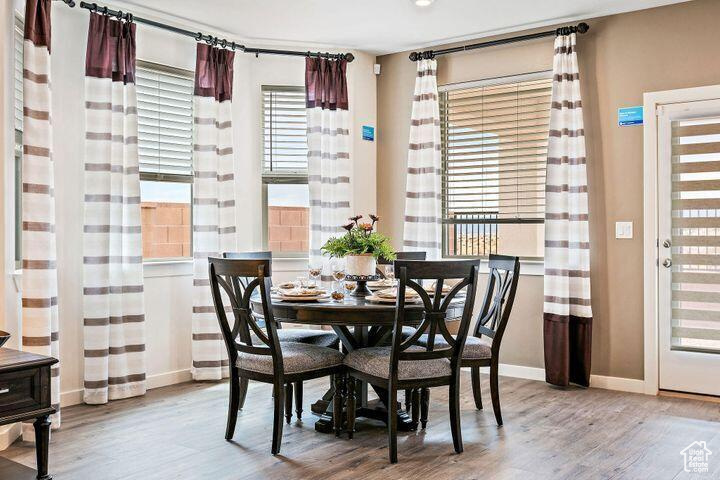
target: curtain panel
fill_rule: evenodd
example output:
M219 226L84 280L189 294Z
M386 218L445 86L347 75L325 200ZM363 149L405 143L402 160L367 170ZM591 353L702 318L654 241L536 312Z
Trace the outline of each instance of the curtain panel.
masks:
M544 338L546 379L548 383L563 386L573 383L589 387L591 355L591 340L592 318L590 278L590 254L588 212L588 194L583 117L575 34L556 37L555 45L546 184L544 309Z
M52 142L50 70L51 32L51 0L26 0L23 54L23 147L22 170L22 333L22 350L59 358L59 335L55 219L54 176L54 163L52 155ZM59 403L60 385L60 363L51 366L51 403L59 412L50 418L54 429L60 425ZM25 440L34 440L34 430L31 422L23 424L23 436Z
M346 75L347 61L307 57L306 62L305 78L306 94L308 158L308 180L310 207L310 260L312 264L323 265L322 279L328 281L332 280L328 259L322 256L321 248L330 237L342 233L342 226L352 214L351 207L352 190L350 186L352 170L349 145L349 111L347 81Z
M403 245L404 251L426 251L428 260L436 260L442 257L442 248L441 153L440 115L437 82L437 61L433 59L418 61L411 117L408 156Z
M220 256L223 252L235 251L237 247L234 181L234 160L232 126L232 92L234 52L204 44L197 44L194 99L193 154L194 175L193 188L193 245L194 253L192 333L192 375L194 380L218 380L229 376L229 363L211 295L208 267L208 257Z
M85 363L84 402L91 404L102 404L112 400L142 395L146 392L145 323L139 168L138 157L138 128L135 77L135 25L95 13L90 13L86 59L85 102L86 115L83 255L84 285L84 359Z

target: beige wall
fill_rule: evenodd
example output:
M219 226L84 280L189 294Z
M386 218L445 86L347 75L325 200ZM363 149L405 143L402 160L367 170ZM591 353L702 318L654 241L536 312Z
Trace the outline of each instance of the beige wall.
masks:
M643 127L617 127L617 107L642 105L644 92L720 84L720 58L717 53L720 37L717 21L720 16L720 3L716 0L696 0L687 3L589 20L591 31L579 37L578 47L587 140L592 252L592 291L595 322L593 336L593 374L640 379L643 375L643 268L642 257ZM383 69L378 81L378 210L383 219L381 229L401 247L408 132L415 67L405 52L377 58ZM550 69L552 65L552 38L438 57L439 84L447 84ZM543 368L542 339L542 276L523 276L500 362ZM614 236L615 221L633 221L635 225L634 240L616 240Z

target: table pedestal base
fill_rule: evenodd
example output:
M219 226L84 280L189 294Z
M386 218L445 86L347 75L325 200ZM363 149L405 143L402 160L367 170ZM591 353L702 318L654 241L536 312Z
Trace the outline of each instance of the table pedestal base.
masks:
M367 406L360 407L356 408L356 430L361 421L357 421L363 418L372 419L387 423L388 412L385 405L381 400L377 399L368 402ZM319 417L315 424L315 430L321 433L334 433L332 417L332 403L326 410L319 412L315 411L316 406L320 409L320 401L312 405L312 411ZM397 424L398 431L412 431L417 430L418 422L412 422L411 417L404 411L400 409L400 403L397 406L398 423ZM345 425L345 420L342 424ZM345 419L345 412L343 416Z

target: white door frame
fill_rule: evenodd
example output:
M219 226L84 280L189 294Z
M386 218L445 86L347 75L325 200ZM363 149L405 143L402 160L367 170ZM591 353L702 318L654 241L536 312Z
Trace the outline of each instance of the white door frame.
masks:
M658 215L657 189L658 175L658 151L657 112L660 105L715 99L720 99L720 85L644 93L644 193L643 197L644 201L644 316L644 393L656 396L659 391L659 361L658 332L659 320L657 307L658 303Z

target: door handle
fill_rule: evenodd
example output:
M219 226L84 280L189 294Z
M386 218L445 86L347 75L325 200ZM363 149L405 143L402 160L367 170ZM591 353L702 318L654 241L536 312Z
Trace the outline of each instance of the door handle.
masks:
M669 258L665 258L662 263L664 267L669 268L672 266L672 260Z

